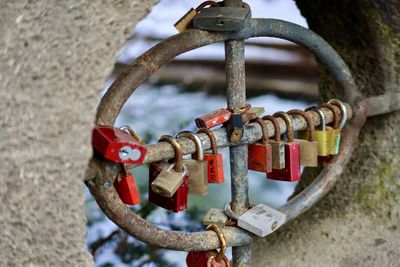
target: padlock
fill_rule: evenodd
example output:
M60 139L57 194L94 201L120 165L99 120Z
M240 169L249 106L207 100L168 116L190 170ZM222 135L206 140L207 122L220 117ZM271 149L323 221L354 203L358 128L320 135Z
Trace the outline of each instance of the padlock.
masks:
M174 24L174 27L180 32L182 32L186 30L192 26L193 19L198 13L201 10L207 6L219 6L218 4L213 1L206 1L198 6L196 9L191 8L187 13Z
M313 111L317 113L320 119L320 122L319 126L315 129L314 138L318 145L318 154L319 158L328 156L328 133L326 129L326 119L325 114L322 110L315 106L314 106L307 108L306 111ZM299 138L307 139L310 137L308 131L303 131L299 132Z
M143 164L147 149L142 145L130 134L125 131L111 126L98 125L93 129L92 138L92 144L96 151L97 151L105 158L109 160L113 161L117 163L122 163L134 165L139 165Z
M231 143L235 143L239 142L242 138L244 133L244 123L242 119L242 115L239 113L232 113L231 117L230 118L226 123L227 131L229 140Z
M314 123L311 117L305 112L301 110L297 109L293 109L288 112L289 115L298 115L302 117L306 120L307 124L307 131L309 136L308 140L306 139L295 139L295 142L299 143L300 149L300 164L305 166L312 167L318 167L318 143L314 140L315 128Z
M203 219L203 224L206 225L215 224L219 226L220 227L224 227L229 218L228 217L225 213L223 209L211 208L206 214Z
M193 20L193 26L194 28L212 31L238 31L244 28L249 21L251 17L251 12L249 7L246 3L241 7L213 7L201 10L197 16Z
M230 119L232 113L229 110L225 109L219 109L201 116L196 118L195 122L198 128L205 128L209 129L218 125L220 125L226 122Z
M218 226L214 224L210 224L207 228L207 230L211 230L216 233L219 239L221 244L221 248L219 252L217 250L203 251L193 251L189 252L186 259L186 263L188 267L230 267L229 261L225 255L226 247L226 240L224 234Z
M202 128L197 131L197 133L206 133L210 140L212 153L205 153L204 156L204 160L206 160L208 164L208 183L224 183L224 168L222 154L217 152L217 143L216 138L212 131L206 128Z
M200 138L195 134L191 132L187 131L183 131L176 136L179 138L188 138L192 140L195 144L196 148L196 159L184 159L183 164L187 167L189 174L189 194L200 195L206 195L208 192L208 163L204 159L204 149L203 144Z
M300 168L300 150L299 143L294 142L294 133L292 124L290 116L283 112L277 112L273 116L282 118L286 124L288 140L285 144L285 169L273 169L270 173L266 174L268 179L293 182L299 181L301 177Z
M269 139L268 133L268 129L266 123L260 118L256 118L255 120L260 126L262 130L262 141L251 144L248 145L248 169L256 171L261 172L267 173L272 171L272 148L268 141Z
M175 165L171 165L165 162L158 162L150 164L149 171L149 201L157 205L166 209L174 212L178 212L183 210L187 208L188 190L188 179L189 181L187 170L183 163L183 158L181 146L179 144L173 137L169 136L162 136L158 141L165 141L170 143L174 147L175 151L175 155L176 161ZM165 196L158 194L162 192L167 191L161 188L158 192L153 191L153 183L158 176L170 167L174 166L174 172L169 173L173 175L172 179L168 179L168 175L166 180L171 183L175 183L180 178L175 174L178 173L182 180L181 184L174 194L170 197Z
M285 167L285 142L281 140L281 136L280 127L278 122L276 118L270 115L267 115L262 118L264 120L268 120L272 122L274 126L274 140L269 140L270 146L271 144L272 154L272 169L284 169Z
M116 190L121 200L124 204L131 205L135 205L140 203L140 196L137 189L134 178L133 174L130 174L125 165L123 163L121 167L122 169L122 174L117 177L114 182L114 187Z
M265 111L264 107L250 107L250 108L242 113L242 121L245 123L252 121L258 117L265 112Z
M273 232L285 223L286 219L286 214L282 212L272 208L264 204L259 204L251 208L244 213L239 216L235 216L232 211L229 203L225 207L225 211L228 216L237 220L237 225L241 228L246 230L258 236L263 237Z
M345 125L347 120L347 109L343 102L337 99L332 99L328 101L328 104L331 104L336 106L339 107L339 108L341 112L340 117L340 121L338 127L334 127L336 126L334 124L333 130L331 136L328 136L329 152L332 155L337 155L339 152L340 146L341 132Z

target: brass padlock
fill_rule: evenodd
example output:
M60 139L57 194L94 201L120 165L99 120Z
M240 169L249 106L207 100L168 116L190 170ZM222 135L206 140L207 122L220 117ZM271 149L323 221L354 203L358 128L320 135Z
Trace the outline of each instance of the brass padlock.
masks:
M206 225L215 224L221 227L224 227L226 223L229 219L227 215L225 213L223 209L211 208L206 214L203 219L203 224Z
M333 99L328 101L328 104L331 104L336 106L340 108L341 113L339 125L338 127L334 127L332 134L332 135L329 139L328 143L331 144L328 146L333 148L329 151L331 155L336 155L339 153L341 134L341 132L345 125L347 120L347 109L343 102L337 99Z
M151 189L156 193L162 196L170 198L174 195L184 182L184 178L188 175L188 171L187 167L183 163L183 161L180 146L175 150L176 156L176 163L169 165L168 169L163 169L154 180L151 184ZM163 135L158 141L166 141L172 144L178 144L172 137Z
M198 13L201 10L208 6L219 6L216 2L212 1L206 1L198 6L196 9L191 8L188 12L175 23L174 26L179 32L182 32L188 29L192 24L194 18Z
M188 138L192 140L195 144L196 148L196 159L184 159L184 164L187 168L189 173L189 194L202 195L206 195L208 192L208 163L204 159L204 149L203 144L200 138L195 134L191 132L187 131L183 131L176 136L179 138Z
M242 113L242 119L244 123L246 123L253 120L257 118L262 114L266 111L265 110L264 107L250 107L249 109Z
M313 106L308 108L307 107L306 111L313 111L317 113L320 119L320 125L315 129L314 138L318 145L318 153L319 159L320 159L329 155L328 150L328 133L326 129L326 120L325 113L317 107ZM307 131L303 131L299 132L299 137L304 139L308 139L309 137L309 132Z
M298 115L302 117L306 120L307 124L307 131L309 136L308 140L306 139L295 139L295 142L299 143L300 147L300 164L304 166L313 167L318 167L318 143L314 140L314 136L315 128L312 118L305 112L298 109L294 109L287 112L290 115Z
M268 120L272 122L274 126L274 132L275 132L274 136L274 140L269 140L269 142L272 148L272 168L275 169L281 169L285 168L285 142L281 140L281 136L280 127L279 123L276 118L270 115L267 115L262 118L264 120Z

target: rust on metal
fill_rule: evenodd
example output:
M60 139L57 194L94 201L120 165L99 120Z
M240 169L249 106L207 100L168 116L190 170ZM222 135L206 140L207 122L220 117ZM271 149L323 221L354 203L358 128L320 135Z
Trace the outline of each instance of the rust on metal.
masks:
M293 219L316 203L334 186L349 160L357 141L359 130L365 122L367 114L367 102L363 100L345 63L329 44L316 34L300 26L287 22L271 19L252 19L247 27L237 32L218 33L192 29L171 37L155 46L129 65L128 69L114 82L102 99L98 108L96 124L113 125L123 105L138 86L142 83L154 72L178 55L202 46L228 40L242 40L252 37L264 36L280 38L292 41L307 48L314 53L321 63L325 65L339 85L339 98L350 104L353 112L353 119L348 123L343 132L340 154L332 160L311 185L281 208L288 216L289 220ZM149 223L137 215L122 203L112 185L118 171L118 166L95 155L88 166L86 184L104 213L114 222L126 232L142 241L160 247L181 250L192 251L210 250L219 247L219 241L215 234L208 232L188 233L162 230ZM250 233L235 227L227 227L223 229L228 246L242 246L252 242L253 237ZM158 160L172 158L174 154L172 148L168 143L162 142L156 145L148 145L148 154L145 161L150 162ZM260 125L251 123L245 127L245 133L243 139L237 145L242 145L254 142L262 138ZM229 145L224 128L214 131L219 147ZM193 153L195 149L193 142L178 140L185 154ZM304 118L293 119L293 127L297 130L306 129L306 123ZM239 92L231 95L231 106L241 106L242 98ZM248 249L242 251L236 250L235 255L244 259L250 258ZM207 134L198 134L205 143L205 149L210 149L210 144ZM329 109L321 108L327 116L327 122L331 122L333 115ZM270 136L274 131L272 123L266 121ZM287 131L283 121L279 120L281 133ZM319 118L316 113L312 118L315 124L319 125ZM236 193L241 194L246 191L246 185L240 185L243 192ZM242 199L237 199L237 203L248 204ZM238 44L237 49L243 49ZM239 164L233 168L239 169Z

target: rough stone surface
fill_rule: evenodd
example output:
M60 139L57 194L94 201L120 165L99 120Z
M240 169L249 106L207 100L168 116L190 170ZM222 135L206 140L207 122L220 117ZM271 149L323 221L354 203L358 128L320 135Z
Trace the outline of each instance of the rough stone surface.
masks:
M85 251L86 222L84 217L83 176L86 165L91 154L90 137L96 108L104 82L112 69L118 52L129 35L134 24L145 15L156 1L83 1L61 1L41 0L37 1L0 1L0 121L1 125L0 138L0 200L0 266L92 266L91 256Z
M257 242L253 247L253 266L368 266L400 266L400 208L399 204L400 196L400 126L400 112L370 118L362 130L358 146L347 169L335 189L313 208L274 234ZM392 8L378 9L383 1L349 0L321 1L297 0L297 4L308 21L311 29L323 36L339 52L350 67L360 89L367 96L377 95L387 92L399 92L400 70L399 66L400 44L400 35L395 29L399 28L397 13L400 7L398 2ZM323 72L322 94L325 98L335 96L331 82ZM300 187L304 186L313 179L307 174ZM315 171L307 170L308 174L315 177Z

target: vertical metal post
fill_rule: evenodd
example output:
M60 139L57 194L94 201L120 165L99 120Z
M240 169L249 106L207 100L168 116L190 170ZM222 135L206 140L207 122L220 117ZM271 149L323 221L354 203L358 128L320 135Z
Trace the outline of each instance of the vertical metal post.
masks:
M244 41L229 40L225 42L225 66L227 85L227 102L229 110L236 111L245 106L246 102L245 68ZM248 149L247 145L242 145L240 146L230 146L230 153L231 179L231 207L233 212L240 214L247 210L249 203L248 192L249 184L248 186L247 167ZM251 266L251 254L250 245L233 248L233 266L242 267ZM242 0L224 0L225 6L242 7Z

